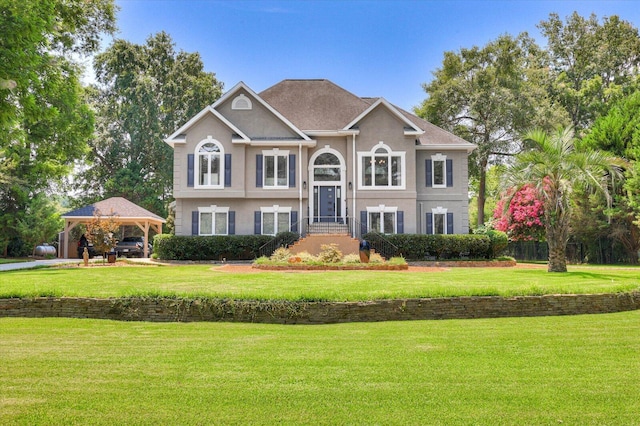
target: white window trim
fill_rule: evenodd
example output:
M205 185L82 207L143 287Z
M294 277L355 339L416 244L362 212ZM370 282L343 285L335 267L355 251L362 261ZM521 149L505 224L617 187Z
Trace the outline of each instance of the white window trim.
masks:
M291 228L291 217L292 207L285 207L277 205L275 205L268 207L260 207L261 215L261 223L260 221L261 231L260 229L262 235L275 235L281 232L289 231ZM274 227L275 233L271 234L264 234L264 213L274 213ZM278 224L277 217L277 213L288 213L289 217L287 230L281 230L277 229Z
M224 146L218 140L214 139L209 134L206 139L202 140L196 147L194 153L194 188L213 189L224 189L225 169L225 159ZM215 185L204 185L200 184L201 156L199 152L201 147L208 143L212 143L218 146L220 151L219 184ZM209 170L209 182L211 174Z
M435 208L432 208L432 235L447 235L448 224L447 223L447 217L448 209L440 206L439 206ZM443 220L443 234L436 234L435 231L435 216L437 215L442 215L444 219Z
M229 207L221 207L214 205L212 205L208 207L198 207L198 234L207 236L212 235L229 235ZM201 224L201 213L212 213L212 234L203 234ZM215 218L216 213L226 213L226 230L224 234L215 234L216 225Z
M271 150L262 150L263 160L263 177L262 175L264 189L282 189L289 188L289 150L282 150L275 148ZM286 164L285 168L286 178L284 185L278 185L277 181L278 181L277 177L278 173L277 166L277 162L278 161L274 160L275 169L274 167L274 185L267 185L267 167L266 165L267 161L267 157L274 157L277 159L278 156L284 156L286 159Z
M447 166L446 159L447 161L447 156L440 153L431 156L432 164L431 176L432 188L446 188L447 180ZM435 163L442 161L443 173L443 184L435 184Z
M397 234L398 220L397 214L398 210L398 206L386 206L382 204L374 207L366 207L367 215L367 229L371 229L370 217L370 213L381 213L381 224L384 228L384 219L382 215L385 213L394 213L395 216L393 232L385 232L383 229L382 232L384 234Z
M252 103L250 99L246 96L243 94L239 95L233 99L232 104L232 110L251 110L252 108Z
M407 178L406 177L406 151L394 151L387 145L383 141L379 141L378 144L374 145L370 151L358 151L357 156L358 160L357 164L358 170L358 189L363 190L378 190L382 189L387 190L405 190ZM385 149L389 158L394 157L400 157L401 165L401 184L397 186L391 186L392 177L390 172L389 184L383 186L375 185L375 175L372 175L372 179L373 185L365 186L363 180L364 170L362 170L362 165L363 157L368 156L373 158L376 154L376 151L381 148Z

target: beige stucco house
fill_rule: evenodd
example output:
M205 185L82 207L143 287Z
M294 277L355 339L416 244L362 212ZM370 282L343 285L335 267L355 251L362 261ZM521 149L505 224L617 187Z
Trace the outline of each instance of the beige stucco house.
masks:
M199 113L165 140L174 150L175 233L179 235L274 234L289 230L303 234L329 226L345 226L355 236L372 229L384 233L468 233L468 156L474 145L380 98L361 98L326 80L285 80L258 94L241 81L216 102Z

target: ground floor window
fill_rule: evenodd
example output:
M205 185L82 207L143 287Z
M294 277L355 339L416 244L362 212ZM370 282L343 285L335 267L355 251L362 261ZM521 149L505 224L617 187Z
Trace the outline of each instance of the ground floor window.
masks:
M426 228L427 234L453 234L453 213L447 211L447 209L440 206L433 208L430 213L427 213L426 218Z
M377 206L379 207L367 207L367 224L370 232L377 232L385 234L393 234L398 233L398 219L397 221L398 214L397 207Z
M199 220L199 235L229 235L229 207L223 207L211 206L211 207L198 208Z
M291 207L283 207L275 206L273 207L266 207L261 209L261 222L262 226L261 233L264 235L275 235L280 232L285 232L291 229Z

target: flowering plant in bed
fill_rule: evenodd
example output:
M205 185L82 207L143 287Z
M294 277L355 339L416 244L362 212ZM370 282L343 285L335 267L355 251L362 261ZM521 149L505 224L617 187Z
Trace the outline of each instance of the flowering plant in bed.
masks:
M343 255L336 244L321 245L321 252L316 256L306 252L301 252L296 254L292 254L289 249L283 247L279 248L269 257L261 257L255 260L253 266L260 269L374 269L405 269L409 266L403 257L396 257L392 258L387 261L377 253L372 253L368 263L360 263L360 257L356 254L351 254Z

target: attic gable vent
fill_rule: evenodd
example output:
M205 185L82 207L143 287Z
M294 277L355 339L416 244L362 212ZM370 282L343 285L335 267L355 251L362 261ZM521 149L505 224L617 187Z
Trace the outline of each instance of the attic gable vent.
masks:
M243 94L241 94L235 98L234 99L232 103L232 109L235 110L251 110L252 108L252 104L250 99Z

